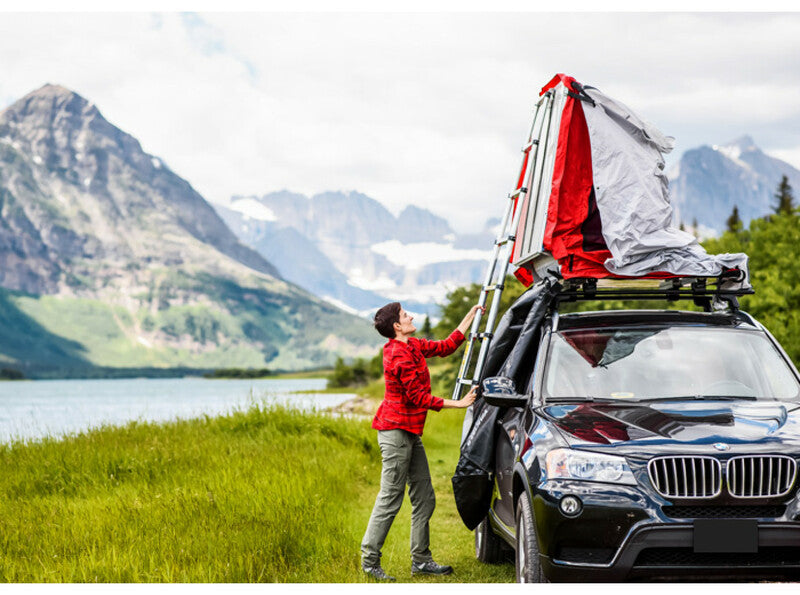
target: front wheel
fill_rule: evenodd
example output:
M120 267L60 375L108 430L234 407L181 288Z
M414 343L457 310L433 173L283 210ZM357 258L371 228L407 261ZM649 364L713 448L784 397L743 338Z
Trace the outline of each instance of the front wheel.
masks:
M540 565L538 544L536 536L532 507L527 493L522 493L519 498L516 509L516 552L515 559L517 583L542 583L546 581Z

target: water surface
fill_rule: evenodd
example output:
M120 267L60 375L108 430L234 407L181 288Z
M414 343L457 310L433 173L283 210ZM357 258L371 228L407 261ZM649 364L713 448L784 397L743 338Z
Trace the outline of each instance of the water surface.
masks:
M0 382L0 443L20 439L38 439L47 436L59 437L108 424L121 425L134 420L157 422L225 414L237 409L245 409L256 403L279 403L308 410L335 406L355 396L351 394L289 394L295 391L316 391L324 389L327 381L323 379L222 379L185 378L154 379L126 379L56 380Z

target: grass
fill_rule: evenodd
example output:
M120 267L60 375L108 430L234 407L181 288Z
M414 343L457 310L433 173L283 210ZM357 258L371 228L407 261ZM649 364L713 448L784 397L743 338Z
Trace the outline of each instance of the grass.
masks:
M132 423L122 428L104 428L66 439L0 447L0 580L14 582L358 582L367 580L360 570L359 545L379 486L380 455L369 419L258 407L226 416L163 424ZM384 546L383 566L401 582L493 582L514 580L512 564L490 566L479 563L473 555L473 535L462 524L455 509L450 481L458 456L462 411L447 410L430 414L424 437L438 503L431 524L432 550L437 560L455 566L455 575L439 578L411 577L409 556L410 506L407 497Z

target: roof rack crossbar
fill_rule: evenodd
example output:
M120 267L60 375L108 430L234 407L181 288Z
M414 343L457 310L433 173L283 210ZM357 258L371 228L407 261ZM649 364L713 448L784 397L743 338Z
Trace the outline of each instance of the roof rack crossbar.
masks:
M555 298L560 301L615 299L622 300L664 300L673 301L683 299L692 299L702 297L734 297L753 294L753 290L727 290L709 289L699 290L670 288L665 290L651 289L615 289L593 288L588 291L572 289L562 290Z
M739 310L738 297L755 293L752 288L724 289L720 287L709 287L706 278L685 279L676 278L666 280L656 288L616 287L597 287L597 279L572 279L567 282L561 292L555 296L556 303L580 301L605 300L653 300L673 302L680 300L693 300L696 305L709 312L725 305L733 311Z

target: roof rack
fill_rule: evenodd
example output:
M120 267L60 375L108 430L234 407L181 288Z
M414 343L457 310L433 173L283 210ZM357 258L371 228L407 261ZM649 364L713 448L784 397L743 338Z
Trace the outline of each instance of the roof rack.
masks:
M557 305L564 302L595 300L662 300L670 302L681 300L690 300L707 312L729 310L734 312L739 309L738 297L755 293L753 289L736 286L742 279L737 276L741 271L730 271L716 277L680 277L664 279L620 279L574 278L563 281L563 288L555 298Z

